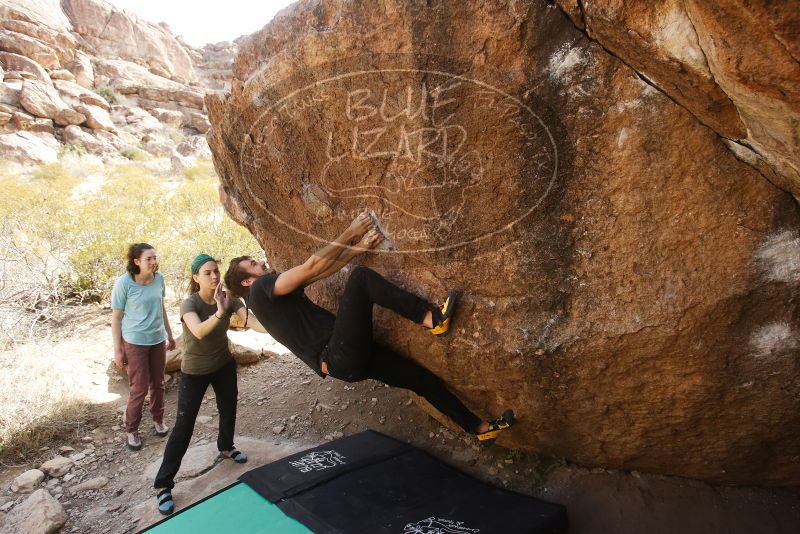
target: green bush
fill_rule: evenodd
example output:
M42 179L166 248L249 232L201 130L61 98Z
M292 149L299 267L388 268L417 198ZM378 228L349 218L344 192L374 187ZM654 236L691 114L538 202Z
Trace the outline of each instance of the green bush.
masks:
M0 216L5 223L4 236L14 236L14 250L50 259L36 263L34 271L47 270L35 283L57 284L59 299L79 295L83 298L107 298L116 277L125 272L125 254L130 243L145 241L156 247L160 269L171 289L181 296L187 283L191 259L200 252L206 252L222 260L241 254L259 255L260 249L252 236L228 217L219 202L216 176L203 175L175 186L160 179L142 166L133 163L109 168L100 187L73 194L78 181L58 164L42 165L28 181L16 176L0 176L0 184L8 201L0 204Z
M86 148L82 142L77 142L75 143L66 143L62 145L59 152L59 156L71 155L80 157L85 155L88 153Z
M166 137L173 141L177 145L185 141L185 135L181 131L174 128L165 128L164 130Z
M124 148L120 150L120 154L127 159L133 161L146 161L152 158L151 157L150 154L138 148L129 146Z
M32 173L32 178L46 183L58 189L70 188L76 181L60 162L39 165Z
M103 97L109 104L114 104L118 103L118 94L113 88L109 87L104 87L96 90L96 93Z
M184 177L191 181L198 181L207 180L213 177L216 177L216 173L213 164L210 160L200 160L195 165L184 170L183 173Z

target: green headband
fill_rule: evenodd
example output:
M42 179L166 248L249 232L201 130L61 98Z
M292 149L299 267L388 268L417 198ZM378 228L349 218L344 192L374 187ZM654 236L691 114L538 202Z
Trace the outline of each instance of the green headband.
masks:
M209 261L217 261L208 254L202 253L197 255L192 262L191 266L191 270L192 274L197 274L201 266L205 263Z

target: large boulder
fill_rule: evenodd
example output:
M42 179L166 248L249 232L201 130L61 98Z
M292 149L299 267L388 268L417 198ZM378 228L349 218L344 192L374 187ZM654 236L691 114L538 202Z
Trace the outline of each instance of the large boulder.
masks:
M40 117L53 119L61 111L70 107L61 98L58 92L53 85L47 84L38 80L24 80L20 96L20 103L23 108L35 116Z
M616 0L581 2L574 0L558 0L560 4L591 37L635 69L720 135L736 142L732 148L737 155L756 166L778 185L800 198L800 136L796 131L800 119L800 1L775 2L734 0L667 0L656 2L620 2Z
M91 128L100 130L115 131L115 126L110 116L109 112L102 108L91 104L82 104L75 107L76 111L82 114L86 117L86 125Z
M156 108L149 111L153 116L161 122L169 126L177 128L182 126L184 119L183 113L179 111L161 108Z
M62 9L61 0L1 0L0 5L0 18L10 21L24 21L41 30L43 28L51 29L62 35L68 35L73 29L69 20Z
M107 111L110 109L110 105L105 98L75 82L67 80L56 79L52 81L64 101L73 106L84 104L90 104L101 108Z
M53 135L55 132L54 123L53 119L36 117L32 117L29 123L23 128L31 132L38 132ZM21 114L15 114L12 120L16 121Z
M0 103L16 107L20 105L19 99L21 90L21 85L14 83L4 82L0 82Z
M23 502L6 515L3 531L30 534L49 534L57 532L67 521L68 516L62 505L45 489L38 489Z
M50 72L50 77L52 81L60 80L64 80L72 82L76 81L75 80L75 75L68 70L64 69L55 70Z
M192 127L199 132L203 134L207 133L210 129L211 125L207 116L201 113L197 112L191 112L187 114L186 121L186 126Z
M62 456L58 456L43 463L39 469L49 476L54 477L60 477L68 473L75 463L72 459Z
M87 117L83 114L70 108L66 108L58 112L55 117L55 123L62 126L71 125L78 125L84 123Z
M65 68L74 75L76 83L88 89L94 88L94 69L91 60L87 54L78 51L75 58L72 62L66 64Z
M28 165L33 164L52 163L57 161L60 144L52 135L44 134L38 134L26 131L21 131L0 135L0 159L5 159Z
M99 156L110 157L118 155L119 151L118 147L113 143L111 139L100 137L102 130L89 130L76 125L69 125L64 128L63 133L63 139L65 143L70 144L83 145L89 153L94 154Z
M206 159L210 159L212 156L208 143L204 135L195 135L187 138L176 147L177 152L181 155L189 157L194 157Z
M54 50L49 46L36 39L21 33L0 28L0 49L30 58L42 66L47 69L57 69L61 66L60 61Z
M134 15L118 8L109 3L97 0L63 0L62 5L74 29L94 50L97 55L105 57L118 57L125 60L144 63L152 67L178 81L187 82L195 78L192 62L186 51L167 28L141 20Z
M176 90L157 88L146 88L139 90L139 95L142 99L159 102L173 102L182 107L186 107L200 110L204 109L203 92L183 88Z
M800 482L800 342L800 305L797 300L800 216L795 200L733 154L715 131L586 36L563 13L544 2L521 2L511 9L500 2L463 3L455 0L431 3L297 3L242 43L233 70L232 94L206 96L212 128L209 138L227 210L254 234L279 271L298 264L335 235L364 207L376 210L397 249L366 256L363 261L415 293L435 301L453 287L465 292L450 338L435 340L396 315L379 311L375 336L434 371L481 416L490 417L509 407L517 412L518 425L499 440L508 447L557 455L582 464L651 471L732 483L793 484ZM334 312L346 278L346 273L307 288L311 297ZM741 130L729 108L720 106L715 121L735 134ZM709 89L707 110L725 99Z
M17 493L30 493L39 487L40 483L44 480L45 475L40 469L32 469L24 472L15 478L10 487L10 491Z
M0 27L15 33L27 36L46 46L53 52L61 65L74 59L78 48L78 40L68 29L59 27L50 27L46 23L34 22L27 20L5 18L0 21ZM46 7L47 2L38 1L40 6ZM21 2L11 2L19 6Z
M128 129L138 136L143 136L149 133L157 132L163 130L163 125L152 115L146 111L138 107L118 106L114 106L111 110L112 117L117 118L120 122L124 121L127 125Z
M38 63L32 59L22 55L4 51L0 51L0 65L7 71L15 71L26 72L32 75L37 79L43 82L50 84L51 80L45 69Z
M121 59L98 59L94 64L95 87L110 87L120 93L125 94L131 94L138 93L141 88L157 88L176 91L183 89L183 85L152 73L143 66Z

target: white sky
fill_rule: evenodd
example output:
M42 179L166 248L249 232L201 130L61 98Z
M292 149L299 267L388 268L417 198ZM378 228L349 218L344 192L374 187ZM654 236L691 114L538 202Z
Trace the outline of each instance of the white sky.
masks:
M182 35L187 43L196 47L201 47L206 44L235 39L241 35L253 33L268 23L278 11L291 4L293 0L160 0L106 0L111 4L137 15L141 19L152 23L167 22L174 35Z

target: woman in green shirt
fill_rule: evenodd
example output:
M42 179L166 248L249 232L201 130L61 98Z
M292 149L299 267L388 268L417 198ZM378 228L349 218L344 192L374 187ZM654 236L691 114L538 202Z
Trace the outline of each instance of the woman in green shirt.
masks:
M164 515L172 514L174 507L171 491L182 460L188 448L202 400L209 384L214 389L219 416L219 427L217 445L221 457L230 458L239 463L246 462L247 456L235 448L233 443L238 392L235 360L229 351L227 334L232 314L237 314L246 326L264 332L263 328L254 317L249 315L240 299L231 299L230 294L222 289L221 278L217 262L208 254L200 254L193 261L191 267L192 274L189 287L190 296L183 301L180 310L184 343L176 422L165 449L163 461L155 480L154 486L158 491L158 509Z

